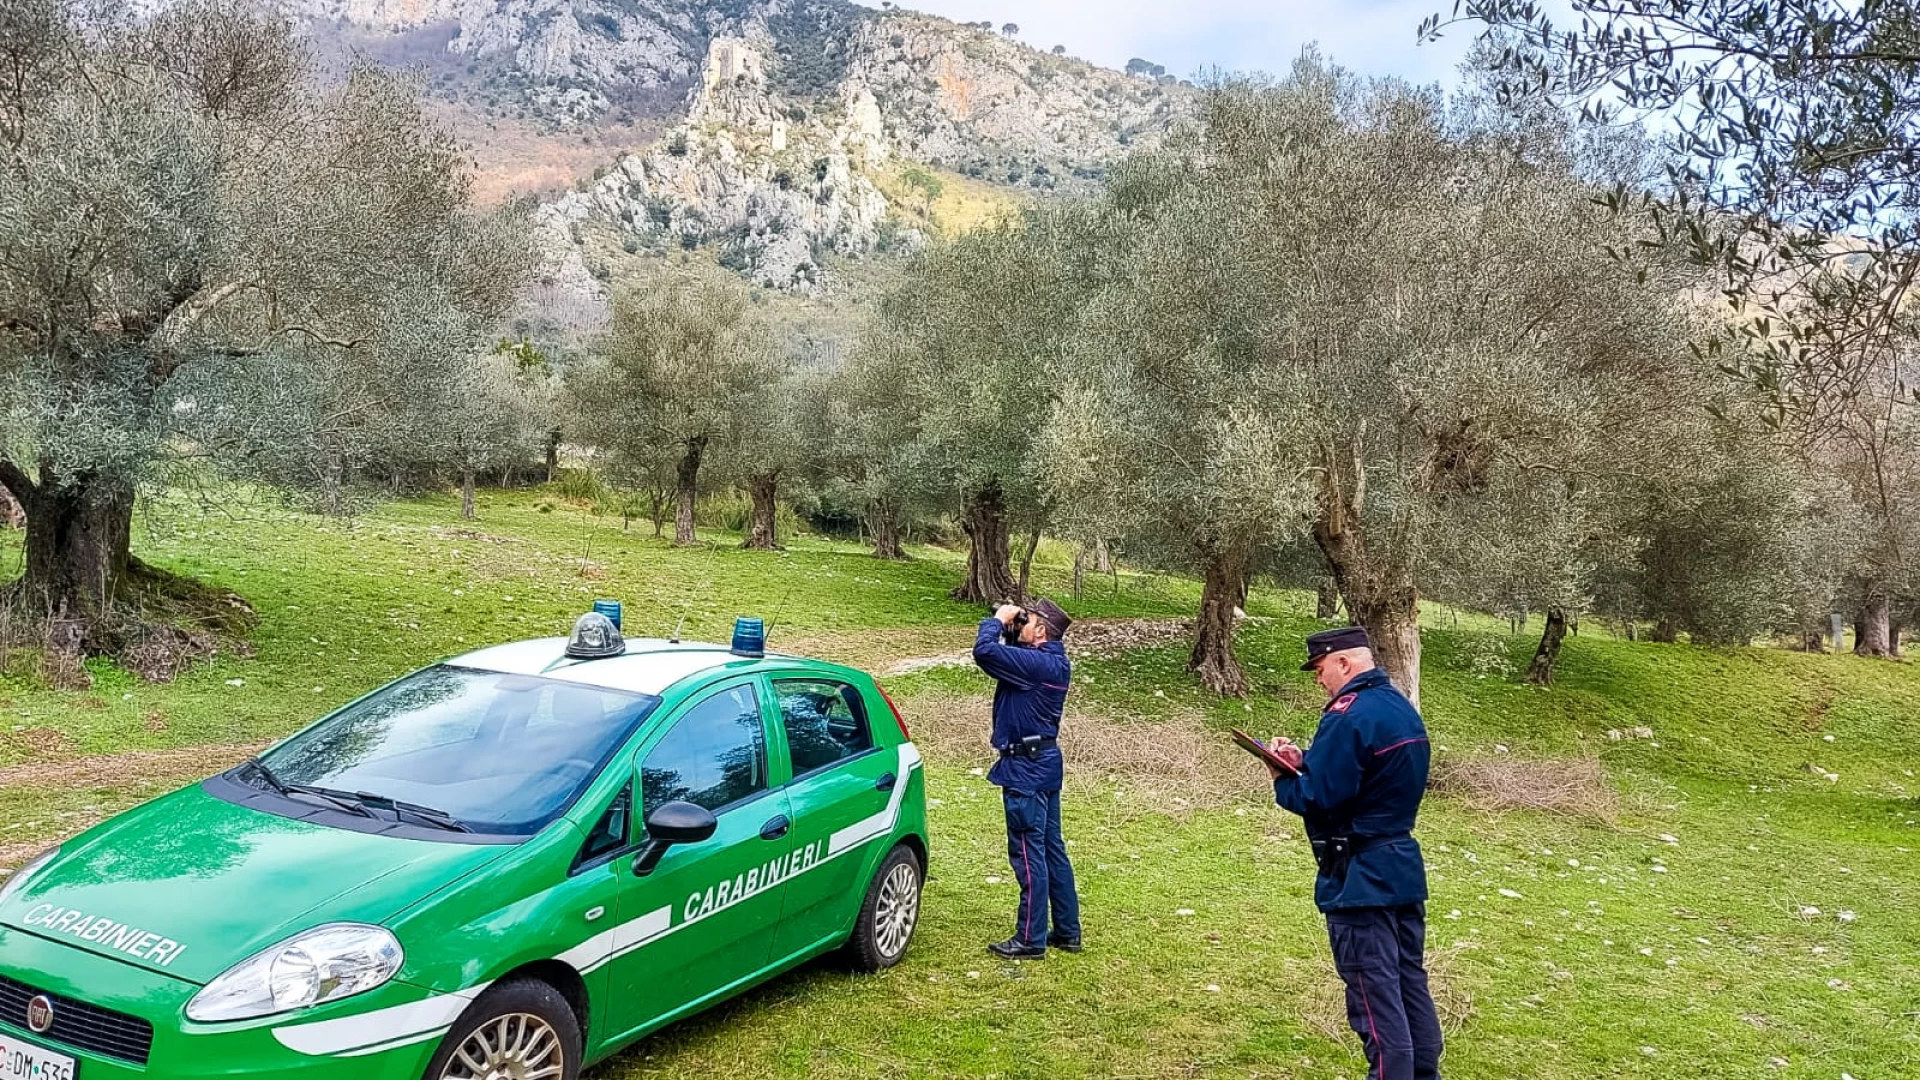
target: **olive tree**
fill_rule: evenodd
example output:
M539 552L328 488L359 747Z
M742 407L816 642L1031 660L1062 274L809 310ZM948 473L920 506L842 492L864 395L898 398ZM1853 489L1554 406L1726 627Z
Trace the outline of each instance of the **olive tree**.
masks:
M1085 303L1062 374L1063 393L1041 445L1049 497L1070 532L1118 539L1127 552L1150 563L1200 571L1204 584L1189 667L1210 690L1238 697L1250 688L1232 648L1236 616L1260 547L1302 532L1313 493L1291 437L1283 399L1262 393L1264 355L1251 323L1259 317L1252 267L1239 256L1252 250L1258 221L1237 198L1243 193L1202 173L1205 148L1194 146L1164 155L1137 158L1116 172L1102 205L1079 216L1077 248L1123 267Z
M1671 172L1658 187L1618 186L1609 198L1617 212L1648 212L1664 240L1719 276L1736 313L1714 342L1730 370L1745 375L1769 396L1778 418L1803 420L1871 388L1883 344L1911 305L1920 262L1920 39L1920 11L1912 3L1844 0L1570 0L1573 18L1558 18L1535 0L1459 0L1448 14L1429 17L1419 29L1423 40L1465 23L1485 36L1507 98L1545 98L1601 118L1653 120L1671 149Z
M137 489L183 451L245 466L266 442L301 434L303 413L263 414L260 408L300 402L281 388L325 378L350 381L397 357L392 344L404 328L425 318L470 333L502 312L532 260L510 227L472 214L458 146L424 118L414 84L364 67L327 86L288 25L224 0L188 0L147 17L126 1L12 0L0 13L0 312L0 479L26 506L26 572L10 589L15 605L80 627L81 648L104 651L123 643L130 611L183 588L130 555L131 524Z
M568 370L568 389L580 439L609 453L623 470L643 472L663 461L672 461L676 544L696 544L694 510L709 452L718 453L739 437L753 402L781 379L784 361L773 331L754 307L744 286L716 274L652 282L630 288L616 298L608 329L593 346L591 359Z
M1193 377L1197 406L1217 387L1211 413L1144 430L1183 435L1139 467L1225 468L1268 478L1243 490L1271 501L1218 504L1205 485L1187 482L1185 499L1223 520L1258 505L1262 524L1297 505L1352 617L1367 627L1384 668L1416 700L1419 670L1418 601L1424 589L1471 572L1472 540L1499 511L1543 505L1585 459L1591 421L1607 398L1672 358L1675 293L1657 267L1640 277L1618 274L1601 242L1621 239L1577 172L1565 139L1455 123L1439 99L1392 82L1363 83L1308 58L1279 86L1230 84L1206 96L1199 139L1169 149L1167 194L1128 217L1150 223L1107 317L1131 310L1139 332L1120 350L1123 368L1152 378L1153 409L1177 401L1182 381ZM1577 561L1570 525L1555 561ZM1193 440L1210 426L1221 439L1211 446ZM1517 536L1532 525L1513 519L1504 529Z
M965 580L952 593L956 599L987 603L1014 596L1020 587L1011 570L1011 534L1017 523L1024 523L1035 540L1047 514L1039 492L1040 464L1034 452L1035 437L1053 404L1054 385L1086 288L1085 272L1049 210L1037 209L986 226L921 255L881 303L867 350L888 368L898 395L914 404L912 460L962 507L961 524L970 541Z
M903 543L908 526L921 514L937 509L942 495L940 478L923 457L928 448L921 438L927 383L908 378L914 361L901 337L869 328L846 363L829 374L817 400L826 435L813 462L815 487L861 509L876 558L898 561L907 557Z

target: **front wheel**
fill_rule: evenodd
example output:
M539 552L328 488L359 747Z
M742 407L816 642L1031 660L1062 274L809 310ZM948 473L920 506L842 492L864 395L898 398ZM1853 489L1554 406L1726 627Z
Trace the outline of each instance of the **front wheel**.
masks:
M917 923L922 885L922 868L916 853L902 844L894 848L882 862L869 887L846 952L851 962L858 970L873 973L894 965L905 953Z
M565 997L547 983L530 979L516 979L491 988L476 1000L450 1030L429 1065L425 1080L576 1080L580 1071L583 1039L578 1020Z

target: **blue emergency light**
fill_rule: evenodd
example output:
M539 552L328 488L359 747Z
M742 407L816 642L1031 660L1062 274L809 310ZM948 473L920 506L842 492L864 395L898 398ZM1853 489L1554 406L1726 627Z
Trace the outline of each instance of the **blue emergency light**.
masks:
M616 629L622 629L622 604L616 600L601 599L593 601L592 610L607 617Z
M763 620L756 618L737 617L730 652L735 655L751 658L763 658L765 654L765 633Z

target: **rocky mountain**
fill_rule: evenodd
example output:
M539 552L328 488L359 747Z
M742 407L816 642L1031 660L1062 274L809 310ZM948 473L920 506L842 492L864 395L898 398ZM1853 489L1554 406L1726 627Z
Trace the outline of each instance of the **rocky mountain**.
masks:
M833 260L907 247L1023 198L1086 186L1132 148L1155 144L1177 123L1193 95L1173 80L1112 71L1023 45L983 24L963 25L896 9L879 11L829 0L277 0L327 47L424 68L432 92L474 147L485 190L536 189L578 169L572 189L547 196L534 215L551 262L548 287L576 297L599 297L626 259L701 250L758 284L804 292L820 288Z

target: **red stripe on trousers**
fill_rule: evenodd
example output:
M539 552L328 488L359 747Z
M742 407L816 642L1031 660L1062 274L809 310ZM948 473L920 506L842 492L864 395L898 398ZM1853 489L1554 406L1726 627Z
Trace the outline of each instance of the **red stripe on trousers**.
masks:
M1385 1049L1379 1038L1371 1010L1363 974L1356 973L1373 1044L1376 1053L1375 1070L1376 1080L1384 1080L1385 1072Z
M1021 852L1023 868L1025 872L1023 894L1023 906L1026 910L1023 916L1022 944L1032 944L1031 920L1033 897L1032 880L1024 834L1021 838Z

